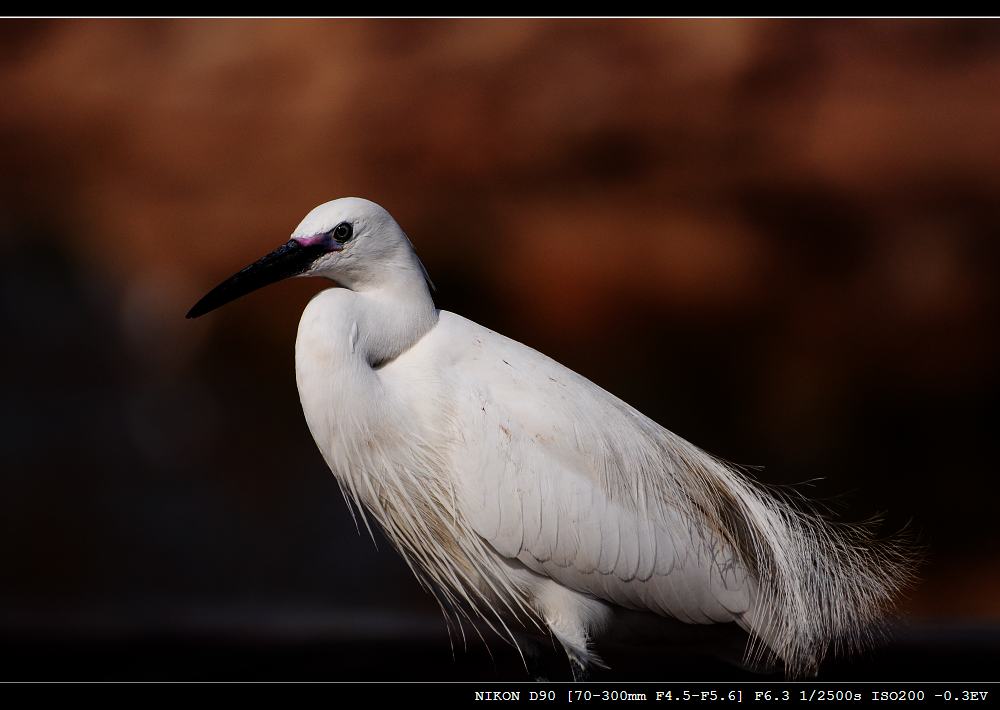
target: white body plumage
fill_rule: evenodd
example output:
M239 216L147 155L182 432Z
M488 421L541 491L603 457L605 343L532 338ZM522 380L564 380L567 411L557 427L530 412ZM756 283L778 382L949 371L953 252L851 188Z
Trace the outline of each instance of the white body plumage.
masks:
M295 351L297 385L306 420L319 449L350 500L380 524L420 578L448 608L472 612L505 634L511 619L552 632L579 667L597 660L591 644L626 609L697 623L735 622L752 634L751 654L774 653L792 675L814 672L830 644L855 645L873 629L909 572L908 560L897 548L873 545L863 529L835 525L770 492L665 429L593 383L533 349L434 306L425 273L406 235L381 206L349 197L314 209L293 233L291 245L334 244L300 273L334 279L342 286L315 295L301 317Z

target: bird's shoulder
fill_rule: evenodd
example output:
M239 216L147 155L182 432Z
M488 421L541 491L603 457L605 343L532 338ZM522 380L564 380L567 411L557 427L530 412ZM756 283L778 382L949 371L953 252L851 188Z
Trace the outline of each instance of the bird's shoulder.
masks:
M514 456L571 458L589 470L591 476L604 467L600 460L614 455L604 443L610 440L627 448L647 447L668 432L625 402L587 378L537 350L456 314L443 311L425 352L434 363L438 380L443 383L453 414L466 430L472 422L478 422L493 432L480 439L480 444L501 432L501 444L510 443L515 449ZM527 447L517 445L518 441L528 443Z
M441 310L438 324L434 330L431 348L444 378L460 382L468 387L489 389L497 393L504 391L515 391L525 388L538 393L546 393L560 399L567 389L589 391L607 396L611 396L591 381L538 350L459 315Z

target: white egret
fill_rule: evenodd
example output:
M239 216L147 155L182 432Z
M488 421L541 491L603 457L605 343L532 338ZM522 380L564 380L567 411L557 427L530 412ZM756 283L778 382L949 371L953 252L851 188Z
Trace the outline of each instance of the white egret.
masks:
M345 197L312 209L284 245L220 284L189 311L194 318L264 285L292 276L323 276L339 284L314 296L301 316L295 350L297 387L308 428L349 501L374 518L423 582L448 609L474 614L508 635L511 620L548 631L562 644L576 672L600 662L592 642L637 611L693 623L734 622L750 633L749 657L778 656L791 676L814 673L830 646L851 649L864 641L878 625L912 571L905 547L876 542L865 528L833 524L785 494L776 494L662 427L607 391L535 350L434 305L427 274L404 231L383 208L367 200Z

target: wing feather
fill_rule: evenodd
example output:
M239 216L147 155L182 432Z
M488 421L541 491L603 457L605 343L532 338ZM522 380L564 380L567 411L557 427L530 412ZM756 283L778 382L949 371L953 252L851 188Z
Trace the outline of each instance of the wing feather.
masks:
M460 511L472 529L497 553L570 588L628 608L647 610L695 623L737 621L755 634L755 649L769 648L784 659L789 674L813 672L832 643L860 646L882 619L900 589L912 579L913 553L904 540L877 542L868 528L831 523L800 500L769 490L668 431L595 384L540 353L453 314L443 312L432 339L441 347L432 353L448 393L453 427L450 469L456 472Z
M463 471L459 496L472 527L501 555L517 560L567 586L628 607L669 614L687 621L707 621L743 612L748 604L746 583L735 576L722 586L711 582L713 562L705 539L669 501L662 500L615 459L615 449L648 455L632 438L636 415L603 390L554 361L515 342L484 329L477 337L482 345L448 371L457 379L452 388L460 397L456 405L459 422L478 422L478 430L465 433L465 445L456 447L456 467ZM726 606L713 598L719 593L726 597ZM694 546L705 548L699 551L682 548ZM733 605L733 594L743 600Z

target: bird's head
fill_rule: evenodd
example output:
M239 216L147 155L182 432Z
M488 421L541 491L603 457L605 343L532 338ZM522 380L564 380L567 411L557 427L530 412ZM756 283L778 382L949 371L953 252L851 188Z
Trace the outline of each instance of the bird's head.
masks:
M380 285L386 281L416 272L424 279L426 275L406 235L388 212L376 203L360 198L347 197L327 202L311 210L293 232L289 241L219 284L194 305L187 314L187 318L196 318L262 287L292 276L319 276L333 279L346 288L360 290Z

